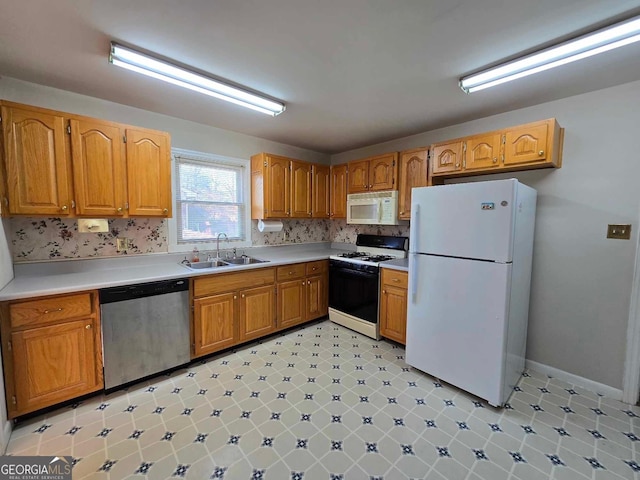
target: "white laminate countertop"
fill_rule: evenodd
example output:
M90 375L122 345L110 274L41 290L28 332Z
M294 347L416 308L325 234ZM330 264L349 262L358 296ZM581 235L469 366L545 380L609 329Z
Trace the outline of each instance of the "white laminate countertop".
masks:
M386 261L380 264L380 268L385 268L402 271L408 272L408 258L401 258L403 259L398 259Z
M179 278L184 278L269 267L288 264L326 259L331 255L343 252L346 250L334 248L328 243L317 243L246 249L248 255L269 262L249 265L219 267L194 271L178 263L185 257L185 253L175 254L157 254L126 257L48 262L15 265L15 278L0 291L0 301L12 300L51 295Z

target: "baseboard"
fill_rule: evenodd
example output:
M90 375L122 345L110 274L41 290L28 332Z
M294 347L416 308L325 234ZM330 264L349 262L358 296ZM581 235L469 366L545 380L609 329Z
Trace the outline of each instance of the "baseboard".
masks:
M3 456L6 452L12 430L12 426L14 424L10 421L6 421L3 427L2 432L0 446L0 451Z
M525 367L552 377L559 379L601 395L617 400L622 401L623 394L622 390L601 383L546 365L527 359L525 362Z

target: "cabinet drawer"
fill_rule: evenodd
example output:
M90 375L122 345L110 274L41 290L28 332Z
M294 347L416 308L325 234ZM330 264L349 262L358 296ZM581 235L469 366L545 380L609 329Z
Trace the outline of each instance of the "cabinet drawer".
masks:
M198 297L227 292L266 285L275 283L275 268L258 268L249 271L224 274L215 274L210 276L198 278L194 280L194 297Z
M408 288L408 273L406 272L391 269L383 268L381 276L381 284L386 285L395 286L401 288Z
M284 281L292 279L299 278L305 275L305 266L304 262L299 264L296 264L281 266L277 268L277 281Z
M328 270L328 260L319 260L321 261L309 262L306 265L306 275L313 275L325 272Z
M85 316L90 316L92 313L91 293L78 294L10 304L9 308L10 312L11 328L16 328L27 326L50 323L59 320Z

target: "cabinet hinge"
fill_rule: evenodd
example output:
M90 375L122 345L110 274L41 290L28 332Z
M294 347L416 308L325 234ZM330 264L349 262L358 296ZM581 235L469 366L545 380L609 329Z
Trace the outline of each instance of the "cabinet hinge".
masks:
M463 152L466 152L467 149L467 145L465 141L463 144Z
M12 351L12 343L10 340L7 345L8 345L8 350L11 351Z
M14 395L10 398L12 398L12 404L15 405L17 404L17 401L15 395Z
M2 118L0 115L0 123L2 123Z
M265 161L263 164L264 167L267 167L268 165L269 164Z
M126 135L123 135L123 143L127 144L125 143L127 143L127 139Z
M67 134L71 134L71 127L69 123L66 128L66 130Z
M396 161L394 159L392 162L392 166L395 166L396 165Z
M502 144L506 144L506 135L502 135Z

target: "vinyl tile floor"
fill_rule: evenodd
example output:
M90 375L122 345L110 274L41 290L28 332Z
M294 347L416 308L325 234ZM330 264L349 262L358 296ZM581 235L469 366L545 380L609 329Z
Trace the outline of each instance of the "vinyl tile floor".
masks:
M20 423L13 430L7 453L14 455L71 455L74 463L73 479L257 479L296 480L336 479L527 480L614 480L640 478L640 409L607 398L535 372L526 372L506 407L498 410L477 398L406 365L403 347L384 341L377 342L326 320L281 334L136 385L109 395L101 395Z

